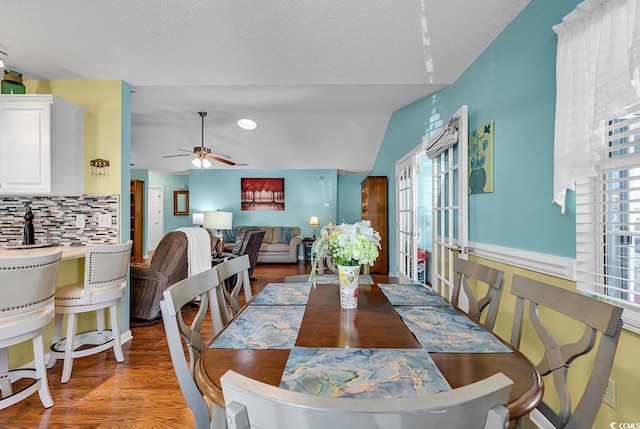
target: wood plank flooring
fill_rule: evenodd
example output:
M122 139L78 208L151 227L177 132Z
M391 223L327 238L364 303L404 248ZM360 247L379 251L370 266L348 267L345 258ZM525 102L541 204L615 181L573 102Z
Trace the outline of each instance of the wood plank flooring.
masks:
M0 429L27 428L61 428L68 429L83 428L193 428L194 424L191 412L183 398L173 371L162 322L158 320L154 323L132 324L133 339L122 346L126 361L117 364L112 350L75 360L70 381L64 385L60 383L62 361L58 361L54 368L48 370L49 386L55 405L49 409L43 408L38 395L34 394L19 403L0 411ZM255 293L267 283L279 280L284 276L308 272L310 267L296 264L258 264L253 275L258 281L252 281L252 289ZM205 332L211 334L210 327L205 326Z

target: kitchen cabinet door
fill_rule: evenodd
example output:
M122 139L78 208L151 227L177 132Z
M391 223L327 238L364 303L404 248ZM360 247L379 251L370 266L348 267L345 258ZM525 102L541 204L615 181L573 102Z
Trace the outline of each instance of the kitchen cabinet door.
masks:
M83 125L84 109L67 101L51 95L0 95L0 195L81 195L83 190Z

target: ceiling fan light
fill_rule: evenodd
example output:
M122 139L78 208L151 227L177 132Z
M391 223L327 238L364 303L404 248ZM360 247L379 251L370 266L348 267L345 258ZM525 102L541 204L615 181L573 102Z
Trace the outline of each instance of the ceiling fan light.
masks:
M237 125L241 128L245 130L251 131L256 129L258 124L254 121L248 118L242 118L237 121Z
M197 168L208 168L212 166L211 162L206 158L195 158L192 160L192 164Z

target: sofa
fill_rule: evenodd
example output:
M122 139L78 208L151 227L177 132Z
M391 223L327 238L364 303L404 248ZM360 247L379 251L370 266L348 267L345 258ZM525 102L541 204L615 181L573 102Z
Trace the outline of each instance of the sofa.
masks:
M243 226L225 230L221 230L224 240L224 252L231 252L247 231L258 229L265 231L264 237L258 253L257 263L297 263L298 259L298 248L302 241L301 231L301 227L269 226Z

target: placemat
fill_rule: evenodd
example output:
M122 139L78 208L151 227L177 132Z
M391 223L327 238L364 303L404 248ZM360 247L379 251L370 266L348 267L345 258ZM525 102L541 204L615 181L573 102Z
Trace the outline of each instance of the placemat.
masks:
M259 306L249 305L240 313L236 316L219 337L213 341L211 348L254 349L288 349L294 346L299 331L305 308L304 306Z
M305 283L269 283L255 296L251 302L251 305L306 305L309 295L311 287L311 283L307 282Z
M480 353L511 352L511 349L498 340L493 334L471 320L450 307L395 307L396 311L402 318L406 325L414 334L423 347L429 352L465 352Z
M280 388L321 396L357 398L390 398L420 396L452 389L426 351L422 349L372 349L310 348L296 347L291 350L280 384Z
M416 305L439 305L450 306L449 302L443 297L428 287L422 284L377 284L391 303L393 306Z

